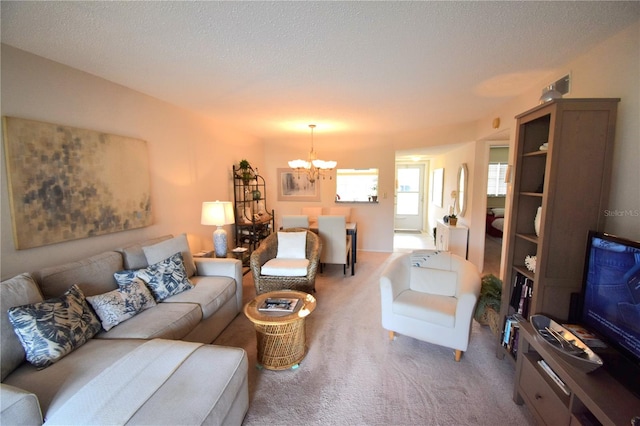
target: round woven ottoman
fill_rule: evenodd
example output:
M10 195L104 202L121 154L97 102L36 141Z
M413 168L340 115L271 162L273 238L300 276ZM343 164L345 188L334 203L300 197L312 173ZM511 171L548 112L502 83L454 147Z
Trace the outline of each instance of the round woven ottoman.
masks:
M259 366L272 370L283 370L297 367L306 354L305 318L315 309L316 301L312 295L302 292L290 290L282 290L261 294L245 305L244 312L248 319L254 324L257 340L257 358ZM292 312L280 311L265 311L261 310L267 300L295 300L295 307Z

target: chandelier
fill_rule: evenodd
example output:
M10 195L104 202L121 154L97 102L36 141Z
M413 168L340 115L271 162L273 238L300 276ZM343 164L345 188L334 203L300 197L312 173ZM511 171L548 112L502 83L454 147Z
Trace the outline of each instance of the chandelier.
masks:
M309 128L311 129L311 149L309 153L307 161L301 159L293 160L288 162L289 167L296 170L297 173L306 172L308 177L309 182L313 183L320 177L324 178L324 173L336 168L337 162L335 161L326 161L318 159L313 144L313 135L316 124L309 124ZM331 176L329 176L330 180Z

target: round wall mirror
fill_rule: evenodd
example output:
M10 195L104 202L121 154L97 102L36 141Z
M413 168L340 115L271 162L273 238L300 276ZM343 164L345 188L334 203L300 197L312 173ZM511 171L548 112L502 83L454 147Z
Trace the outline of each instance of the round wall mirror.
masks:
M458 215L463 216L465 215L467 202L467 193L468 171L467 164L463 163L460 167L458 171L457 190L457 200L456 200Z

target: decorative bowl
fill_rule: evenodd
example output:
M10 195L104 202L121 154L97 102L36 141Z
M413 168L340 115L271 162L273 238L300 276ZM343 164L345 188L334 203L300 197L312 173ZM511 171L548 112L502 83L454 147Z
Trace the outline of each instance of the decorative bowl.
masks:
M590 373L603 365L602 359L574 334L566 328L547 317L543 315L532 315L530 319L532 325L540 337L565 361L577 369L585 373Z

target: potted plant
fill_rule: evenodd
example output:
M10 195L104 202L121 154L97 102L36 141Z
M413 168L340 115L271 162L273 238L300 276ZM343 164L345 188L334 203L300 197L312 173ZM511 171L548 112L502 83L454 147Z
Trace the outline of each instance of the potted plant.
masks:
M448 223L452 226L456 226L457 224L457 218L456 214L450 214Z
M242 159L239 163L239 168L241 172L241 177L245 185L248 185L252 178L253 177L252 170L250 163L246 159Z

